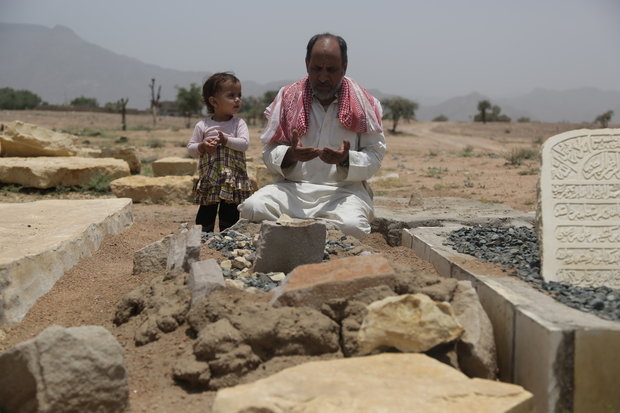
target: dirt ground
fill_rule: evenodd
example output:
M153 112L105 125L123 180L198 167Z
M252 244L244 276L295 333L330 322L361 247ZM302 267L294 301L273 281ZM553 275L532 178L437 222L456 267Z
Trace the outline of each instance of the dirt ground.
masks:
M197 209L194 205L182 202L173 204L135 204L133 208L135 223L122 234L106 237L99 251L83 260L60 279L49 293L41 297L20 324L0 331L0 351L20 342L34 337L47 327L54 324L63 326L100 325L111 331L124 348L130 388L130 412L208 412L215 392L189 393L175 385L171 377L171 367L177 356L190 350L192 342L182 328L164 336L158 341L139 347L134 346L133 333L126 325L115 326L112 322L117 303L123 295L155 276L151 274L132 275L134 252L174 231L184 222L192 223ZM571 124L521 123L493 124L411 122L399 124L399 134L386 134L388 149L379 176L385 177L373 183L375 195L406 198L416 194L425 197L460 197L502 203L521 211L535 209L539 162L537 158L514 161L519 150L537 151L544 140L558 133L584 126ZM128 131L120 131L120 115L82 112L0 111L0 122L19 120L80 135L77 145L93 147L115 145L121 136L126 137L129 144L137 146L144 166L143 173L148 174L148 163L165 156L186 156L185 145L192 132L181 118L162 118L154 128L149 115L128 115ZM434 271L428 264L403 247L389 247L380 234L371 234L362 241L392 260L424 271ZM26 192L0 185L0 202L27 202L45 197L70 198L85 198L97 195L69 192ZM260 161L259 126L252 126L249 156Z

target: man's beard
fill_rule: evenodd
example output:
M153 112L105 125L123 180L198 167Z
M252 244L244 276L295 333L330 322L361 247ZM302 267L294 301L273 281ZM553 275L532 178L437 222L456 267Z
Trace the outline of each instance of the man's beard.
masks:
M326 92L322 92L318 90L312 84L312 87L313 95L317 97L319 100L327 100L335 98L336 95L342 84L342 79L335 87L330 90Z

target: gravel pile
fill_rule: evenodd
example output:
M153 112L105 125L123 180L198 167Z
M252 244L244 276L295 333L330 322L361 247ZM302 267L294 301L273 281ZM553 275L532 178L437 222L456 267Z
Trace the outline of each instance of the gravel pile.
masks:
M203 233L201 242L210 248L222 252L227 261L231 261L231 267L223 261L219 263L222 268L224 278L232 281L242 288L252 287L266 292L280 285L285 276L285 273L264 273L250 271L255 259L256 249L251 236L232 230L228 229L220 233ZM330 260L332 255L336 255L342 252L352 252L359 247L347 241L348 236L343 236L338 239L328 239L326 242L323 260L326 261Z
M482 261L495 263L507 269L511 275L517 276L539 290L568 306L609 320L620 321L620 291L605 287L581 287L559 282L545 282L540 275L540 252L537 238L535 233L532 229L525 227L501 227L489 225L477 225L472 227L465 227L450 233L444 245L450 246L458 252L474 256Z

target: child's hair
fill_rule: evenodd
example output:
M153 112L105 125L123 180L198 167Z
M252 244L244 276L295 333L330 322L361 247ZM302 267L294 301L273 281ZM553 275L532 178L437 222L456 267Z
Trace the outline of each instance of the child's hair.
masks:
M204 83L202 89L202 97L203 101L206 105L209 113L214 113L214 108L207 98L213 96L220 90L221 84L229 81L233 83L233 84L241 82L235 75L230 72L221 72L212 74Z

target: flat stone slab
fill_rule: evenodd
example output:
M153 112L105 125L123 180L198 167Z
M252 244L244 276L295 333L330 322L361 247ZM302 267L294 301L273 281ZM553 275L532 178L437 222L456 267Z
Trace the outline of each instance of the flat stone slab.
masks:
M152 166L154 176L180 176L187 175L191 176L197 174L197 168L198 164L197 160L192 158L170 157L166 157L153 161Z
M58 279L81 259L90 255L99 248L105 235L120 233L133 224L131 199L111 199L77 200L45 200L27 203L0 203L0 326L10 325L19 322L40 296L49 291Z
M42 189L63 186L78 186L89 185L92 180L104 176L110 179L115 179L130 175L129 164L124 160L112 158L88 158L73 156L66 157L0 157L0 182Z
M109 184L112 191L117 197L121 198L125 197L130 198L135 202L145 202L188 201L192 199L193 195L192 189L195 177L191 176L168 176L154 177L139 175L134 175L116 179Z
M541 274L545 280L592 287L605 286L620 290L620 129L582 129L563 133L547 139L543 145L540 179L540 215L538 231L541 236Z
M316 264L307 264L298 266L288 275L283 283L273 291L272 304L276 306L308 306L318 309L328 300L349 297L364 289L393 282L396 273L385 257L379 254L374 255L347 257Z
M497 350L500 380L518 384L534 394L535 407L534 412L539 413L567 411L583 413L620 410L620 394L617 390L617 384L620 379L620 362L617 356L620 346L620 324L573 309L536 290L520 279L507 275L492 264L484 265L474 257L456 252L449 246L443 244L448 234L461 226L454 226L405 229L403 233L402 245L412 248L418 256L430 262L442 276L470 281L477 291L481 303L492 322Z
M214 413L271 412L340 413L370 413L377 412L390 413L413 412L436 413L532 413L531 394L519 386L483 379L471 379L455 369L423 354L400 354L385 353L372 356L310 362L286 369L258 381L218 391L212 409Z
M48 156L74 156L78 151L74 144L78 137L77 136L53 131L53 130L17 120L3 124L0 130L0 156L7 157L25 157Z
M505 205L452 197L439 197L421 198L412 204L408 198L374 197L375 220L371 223L372 232L378 232L384 234L389 244L393 246L401 245L401 234L403 228L429 227L451 224L468 224L466 225L501 223L505 225L524 226L532 227L536 219L535 211L523 212L515 210Z
M429 222L478 223L482 224L495 220L501 220L505 222L522 222L533 223L535 219L535 211L525 212L519 211L502 204L483 202L476 200L452 197L434 197L422 198L420 204L408 205L409 200L405 198L374 197L375 216L379 219L393 220L407 223L410 227L429 226Z

